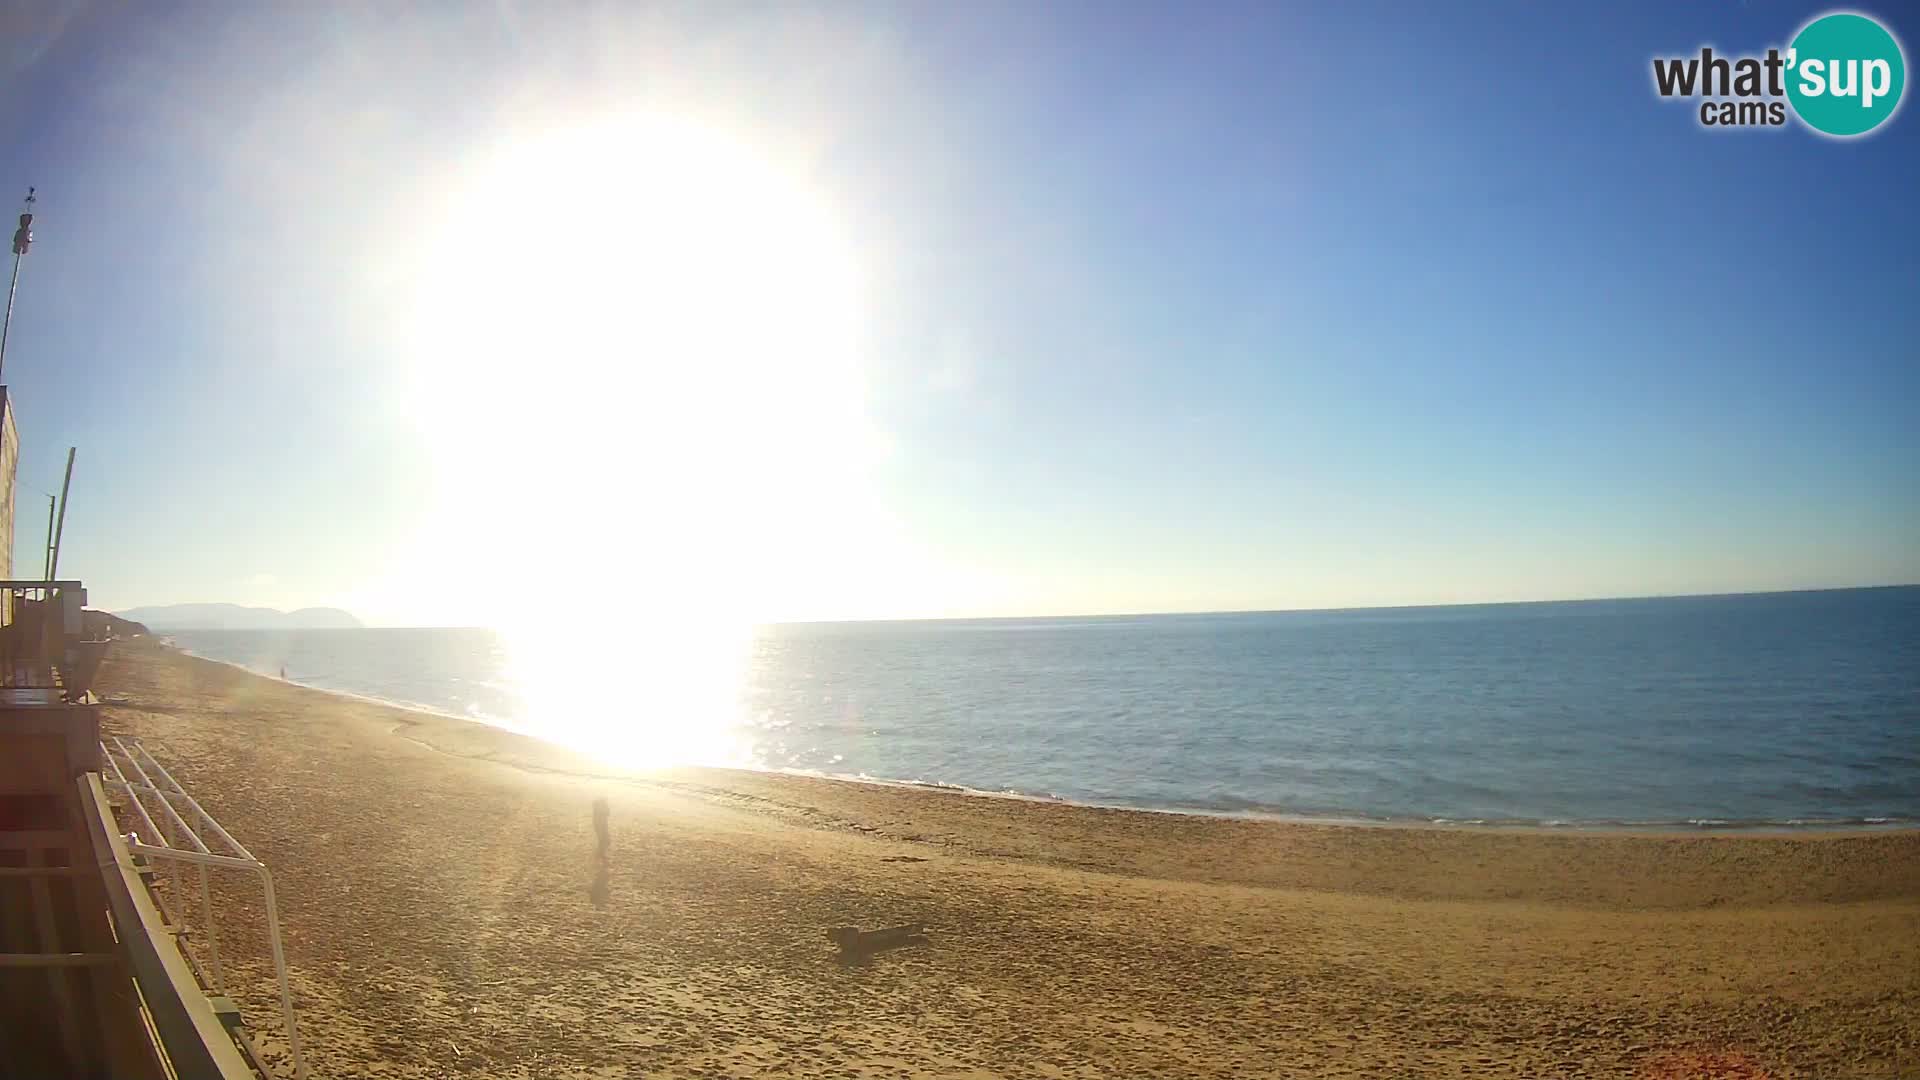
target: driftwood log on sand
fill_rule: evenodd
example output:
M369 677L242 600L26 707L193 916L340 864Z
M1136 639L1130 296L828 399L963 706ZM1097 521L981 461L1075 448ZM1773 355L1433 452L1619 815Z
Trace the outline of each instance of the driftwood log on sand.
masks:
M853 926L832 927L826 931L826 938L835 944L843 955L856 955L872 953L901 946L926 944L928 940L924 924L914 923L867 931Z

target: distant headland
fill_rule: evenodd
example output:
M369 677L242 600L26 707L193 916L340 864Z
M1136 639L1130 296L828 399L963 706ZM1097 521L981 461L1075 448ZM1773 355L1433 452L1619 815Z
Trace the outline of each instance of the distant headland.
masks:
M154 631L197 630L358 629L363 625L355 616L343 610L323 607L304 608L289 612L269 608L251 607L225 603L185 603L134 608L116 613L121 618L142 623Z

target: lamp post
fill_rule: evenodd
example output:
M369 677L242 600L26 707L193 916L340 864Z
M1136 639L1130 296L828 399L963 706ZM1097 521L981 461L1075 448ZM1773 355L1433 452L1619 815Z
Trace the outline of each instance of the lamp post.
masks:
M33 239L31 229L33 218L32 207L36 201L35 188L29 187L19 218L19 226L14 234L12 248L14 258L4 321L0 323L0 373L4 372L4 360L7 337L9 333L22 258L28 251Z

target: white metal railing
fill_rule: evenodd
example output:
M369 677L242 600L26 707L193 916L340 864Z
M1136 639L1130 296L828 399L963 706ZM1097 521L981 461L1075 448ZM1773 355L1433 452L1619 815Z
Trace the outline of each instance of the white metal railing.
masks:
M304 1080L306 1068L299 1041L280 928L272 873L214 819L138 741L111 736L101 743L102 759L111 775L103 775L103 785L126 794L131 812L146 832L135 831L125 838L131 853L195 867L215 990L225 995L226 989L212 913L207 871L209 867L249 871L258 875L263 888L268 936L281 1002L281 1010L296 1078ZM214 850L175 804L177 800L225 851ZM149 813L148 800L159 809L164 827Z

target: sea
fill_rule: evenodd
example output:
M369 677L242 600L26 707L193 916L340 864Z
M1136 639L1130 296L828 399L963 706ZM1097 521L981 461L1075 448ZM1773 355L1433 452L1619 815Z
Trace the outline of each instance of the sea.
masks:
M1557 827L1793 828L1903 826L1920 823L1920 586L1720 596L1289 612L770 625L754 631L725 699L726 754L701 763L903 782L1096 805L1259 817ZM517 679L512 639L478 628L171 632L178 648L292 681L542 735L557 723ZM593 705L629 732L681 725L673 697L652 698L647 655L631 655L616 669L570 671Z

